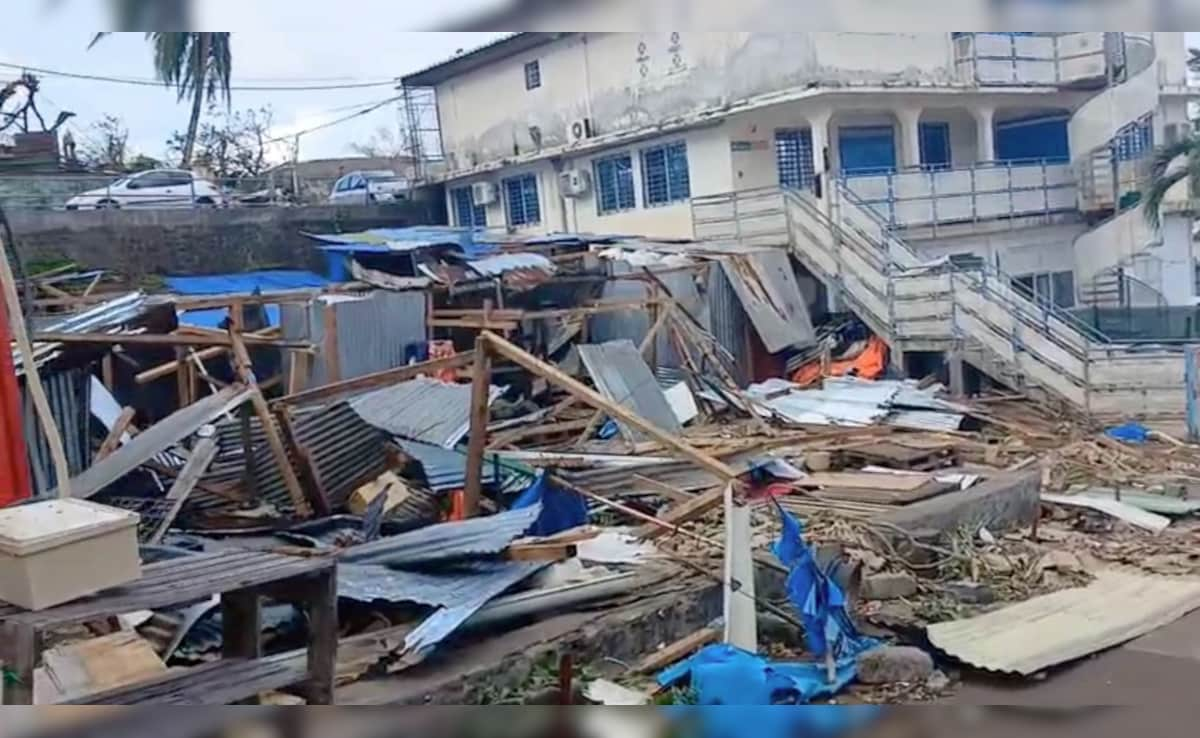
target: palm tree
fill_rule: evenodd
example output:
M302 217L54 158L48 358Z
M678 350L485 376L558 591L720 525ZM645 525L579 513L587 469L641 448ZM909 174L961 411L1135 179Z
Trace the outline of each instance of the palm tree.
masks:
M180 102L190 95L192 99L192 110L183 151L181 166L186 167L191 164L202 109L206 100L210 103L221 97L228 106L231 96L230 86L232 63L230 32L159 32L146 32L146 38L153 44L155 72L164 85L176 87ZM92 42L93 46L108 33L97 33Z
M1156 229L1160 224L1160 210L1172 188L1184 180L1188 182L1189 194L1200 190L1200 137L1193 134L1175 143L1159 148L1155 154L1149 183L1144 200L1144 213L1148 223Z

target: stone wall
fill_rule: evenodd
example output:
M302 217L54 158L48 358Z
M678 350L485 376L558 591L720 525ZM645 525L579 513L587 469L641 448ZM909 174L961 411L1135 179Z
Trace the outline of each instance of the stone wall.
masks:
M135 282L154 275L224 273L266 268L322 269L323 255L303 233L355 232L367 229L445 223L445 214L440 195L434 199L389 205L344 207L325 206L179 210L65 211L9 210L8 215L22 259L27 263L66 259L86 268L102 268L117 271Z

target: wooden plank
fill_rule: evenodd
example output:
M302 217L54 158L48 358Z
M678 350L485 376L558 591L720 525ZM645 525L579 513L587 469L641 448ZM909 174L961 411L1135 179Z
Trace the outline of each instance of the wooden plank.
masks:
M151 544L157 544L162 540L199 481L215 458L218 450L217 438L213 436L201 440L193 450L179 475L167 493L166 499L173 504L147 542Z
M691 655L705 646L720 641L723 632L715 628L705 627L646 656L631 668L634 674L652 674L674 664Z
M321 350L325 363L326 375L332 383L342 380L340 362L336 308L335 304L325 303L322 307L323 333L323 342Z
M678 526L696 519L702 516L722 502L724 497L724 488L718 487L698 495L694 495L688 502L673 506L657 519L673 527ZM639 536L646 539L654 539L670 533L672 529L651 525L642 528L639 532Z
M505 551L505 558L510 561L545 562L554 562L563 561L574 557L577 553L577 546L569 543L548 543L544 542L538 543L527 543L513 542Z
M933 481L933 476L928 474L896 474L861 472L821 472L811 474L796 482L798 486L809 487L850 488L911 492Z
M483 463L487 442L487 429L489 410L491 367L491 359L487 341L481 336L476 341L474 354L476 359L472 375L472 385L470 411L470 424L466 465L464 495L464 512L467 518L477 515L482 494Z
M239 303L248 305L309 302L323 295L362 292L372 289L368 284L349 282L314 288L257 292L247 292L208 296L161 295L155 299L172 304L179 310L191 310L227 308Z
M0 623L0 661L11 676L0 672L0 705L34 705L34 672L42 650L42 635L37 629L16 624Z
M300 467L300 475L307 491L309 501L318 516L326 517L332 514L328 495L323 483L320 472L310 451L299 441L287 406L276 406L275 411L284 439L294 452Z
M339 632L337 586L337 567L330 567L310 582L305 600L309 618L310 637L306 661L308 680L304 686L305 697L309 705L334 705L334 692L338 666L338 640Z
M145 384L169 375L177 371L180 361L177 359L146 370L135 375L135 381L139 384ZM217 346L198 351L192 354L192 360L198 360L202 361L216 358L228 352L229 348L224 346ZM245 335L246 337L261 338L279 338L282 334L280 328L271 328ZM293 361L302 356L307 357L307 354L293 354Z
M301 405L327 401L348 394L355 393L403 382L421 375L431 375L441 370L461 368L473 364L475 359L475 352L466 352L450 357L382 371L304 391L278 399L275 403L294 405Z
M122 437L129 431L137 411L131 407L125 407L117 418L112 429L101 445L94 458L93 463L100 461L113 453L120 445Z
M34 335L34 341L42 343L49 343L95 345L142 345L165 346L198 346L205 347L218 346L231 347L232 343L228 336L222 337L212 337L177 333L159 334L145 334L71 333L45 332ZM243 337L244 342L249 345L271 347L296 350L312 350L312 343L300 341L288 341L270 338L262 338L248 335Z
M149 704L154 705L224 705L237 703L249 697L295 685L304 678L303 666L293 664L288 658L273 657L249 662L241 659L228 659L169 674L160 679L62 703L70 705L90 704L117 705Z
M486 342L489 349L567 391L594 408L605 411L617 421L639 430L683 457L691 460L727 481L735 481L739 474L733 468L687 444L678 438L660 429L629 410L609 400L602 395L549 364L540 360L504 339L489 332L485 332L480 336Z
M237 333L230 332L230 336L232 340L238 375L251 391L250 400L262 426L267 441L284 481L290 497L298 515L306 518L311 516L313 512L293 467L286 449L268 405L256 383L251 367L249 353Z

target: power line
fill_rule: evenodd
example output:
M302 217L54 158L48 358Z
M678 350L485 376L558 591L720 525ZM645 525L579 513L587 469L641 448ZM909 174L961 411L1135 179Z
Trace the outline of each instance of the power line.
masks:
M169 86L158 80L77 73L10 63L0 62L0 67L34 73L39 75L136 86L159 87ZM384 87L396 87L397 83L394 79L383 81L320 85L275 86L263 85L231 85L230 91L283 92L299 91L303 92L345 90Z
M332 127L369 114L381 108L390 103L400 100L400 95L382 101L344 117L318 125L308 129L264 141L263 145L290 141L299 137Z

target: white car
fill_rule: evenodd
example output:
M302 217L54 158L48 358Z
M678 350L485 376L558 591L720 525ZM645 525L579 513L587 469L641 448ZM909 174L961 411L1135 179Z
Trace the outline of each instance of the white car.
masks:
M71 198L65 205L67 210L136 208L171 208L201 206L217 206L225 204L225 199L221 191L215 184L199 177L190 171L161 169L145 171L119 180L105 187L87 191Z
M346 174L336 181L329 197L329 202L333 204L368 204L394 202L406 199L410 182L391 171L381 171L357 171Z

